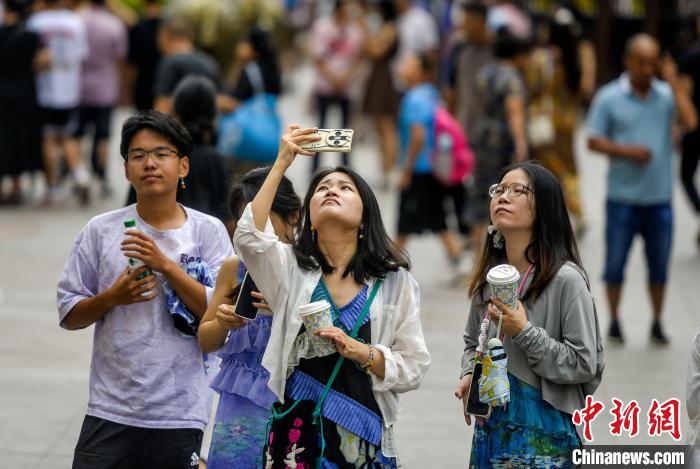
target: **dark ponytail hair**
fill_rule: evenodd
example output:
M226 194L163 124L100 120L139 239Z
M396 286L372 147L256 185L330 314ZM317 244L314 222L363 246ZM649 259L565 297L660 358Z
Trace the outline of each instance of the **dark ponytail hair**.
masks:
M313 177L309 184L308 190L304 200L303 209L304 217L300 219L296 232L297 236L293 248L299 267L306 270L316 270L320 268L324 274L330 274L335 270L328 262L315 241L311 231L310 210L311 200L319 183L330 174L338 172L348 175L352 180L356 187L363 204L362 222L363 226L363 238L358 244L357 250L343 273L343 277L352 274L355 281L359 284L371 278L384 278L389 271L396 271L400 268L410 269L410 262L406 253L397 247L390 238L385 229L376 197L367 182L354 170L346 166L320 169Z
M246 205L253 201L270 171L271 167L261 167L249 171L233 183L231 190L229 200L229 209L233 219L237 222L240 218ZM295 223L300 213L302 207L300 198L296 193L290 180L285 175L281 181L274 198L271 210L286 222L291 225Z
M173 98L174 111L178 118L187 129L196 145L211 145L215 139L214 121L216 117L216 87L212 81L206 77L193 75L185 78L178 84L174 91Z
M534 217L531 243L526 247L525 258L535 266L535 276L521 301L535 300L541 295L561 267L567 262L577 265L589 286L589 279L582 265L577 246L566 207L562 190L555 176L543 166L536 162L514 163L504 169L498 180L500 182L506 174L514 170L521 169L528 175L529 184L533 192L521 195L521 197L534 197ZM470 296L479 295L480 301L484 303L488 300L485 295L487 288L486 275L489 269L501 263L507 262L505 248L494 248L492 235L487 235L481 257L476 265L470 281L469 290Z

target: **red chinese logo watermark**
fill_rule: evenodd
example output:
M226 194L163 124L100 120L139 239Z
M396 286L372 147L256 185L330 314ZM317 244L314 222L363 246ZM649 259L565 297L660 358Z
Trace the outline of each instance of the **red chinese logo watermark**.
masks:
M681 440L680 421L680 401L676 398L672 398L661 403L656 399L652 400L647 416L647 432L650 437L655 437L667 434L677 441ZM640 429L639 424L640 405L637 401L633 400L626 404L617 398L612 398L613 406L609 412L613 417L613 421L609 424L610 434L614 436L620 436L625 432L630 438L638 435ZM597 416L604 410L605 406L602 402L596 401L590 394L586 399L586 404L583 409L574 411L571 421L577 426L583 425L583 436L589 442L594 441L591 425Z

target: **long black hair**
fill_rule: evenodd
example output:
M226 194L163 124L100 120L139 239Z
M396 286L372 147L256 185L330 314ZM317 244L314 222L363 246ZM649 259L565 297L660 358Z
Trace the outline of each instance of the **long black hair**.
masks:
M523 298L523 303L529 299L535 300L540 296L563 264L571 262L578 266L589 286L589 281L581 262L577 245L566 208L562 190L555 176L543 166L536 162L514 163L504 169L499 178L499 183L506 174L514 170L521 169L528 175L529 185L533 192L527 192L519 197L534 197L534 217L531 242L526 249L525 256L528 262L535 266L535 275L531 284ZM494 247L492 234L486 237L481 257L476 266L470 282L469 290L470 296L479 295L481 301L486 301L484 294L487 286L486 275L490 268L506 261L505 246L501 248Z
M334 267L330 265L318 246L311 231L310 208L311 200L319 183L330 174L338 172L348 175L355 185L363 205L362 222L363 227L362 232L363 238L359 240L357 250L343 273L343 277L352 274L355 281L360 284L371 278L384 278L387 272L396 271L400 268L410 269L410 262L406 253L397 247L390 238L385 229L376 197L368 184L357 172L346 166L341 166L334 168L324 168L320 170L313 176L303 203L303 212L304 216L300 219L293 248L299 266L306 270L316 270L320 268L325 275L334 272Z
M245 207L248 203L252 202L259 191L263 183L269 174L271 168L269 166L254 169L249 171L235 181L231 188L229 200L229 209L232 216L235 221L239 220ZM292 182L285 176L283 176L273 200L271 211L277 214L282 220L291 225L295 223L300 213L302 207L301 200L295 191Z
M253 26L248 34L247 41L256 53L256 61L260 67L264 82L265 92L273 94L281 94L281 79L279 63L277 52L273 46L271 36L268 31L257 26Z

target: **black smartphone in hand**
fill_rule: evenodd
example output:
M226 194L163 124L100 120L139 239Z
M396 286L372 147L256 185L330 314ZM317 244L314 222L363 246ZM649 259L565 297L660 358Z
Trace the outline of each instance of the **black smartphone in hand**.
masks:
M255 320L259 309L252 304L257 300L252 296L252 292L259 291L248 272L246 272L236 300L234 314L237 316L247 320Z
M482 403L479 399L479 382L482 372L482 365L481 361L477 361L474 366L471 383L468 392L468 399L466 407L466 413L477 417L488 418L491 412L491 405L487 403Z

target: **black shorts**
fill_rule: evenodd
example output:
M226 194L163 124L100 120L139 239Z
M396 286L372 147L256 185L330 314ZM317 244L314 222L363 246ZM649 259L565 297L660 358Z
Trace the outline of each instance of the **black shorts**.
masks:
M419 234L425 232L442 232L447 229L445 208L446 188L430 173L428 174L414 174L409 188L401 192L398 222L398 235Z
M73 469L144 469L148 468L169 469L186 469L197 468L199 464L199 456L203 433L200 429L153 429L129 426L87 415L84 420L77 445L74 452Z
M85 134L86 127L91 126L94 130L95 139L108 139L110 136L111 116L113 111L112 107L99 107L83 106L78 111L77 127L73 133L73 137L80 138Z
M41 108L42 122L44 133L55 133L67 136L73 135L78 124L78 111L74 108L65 109Z

